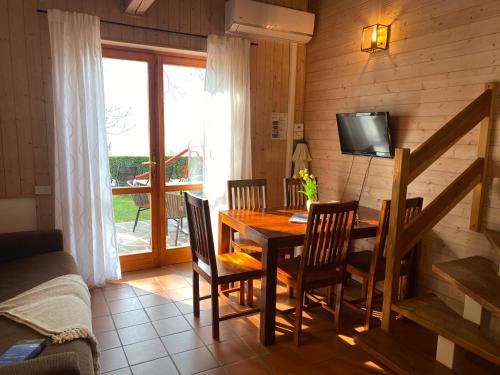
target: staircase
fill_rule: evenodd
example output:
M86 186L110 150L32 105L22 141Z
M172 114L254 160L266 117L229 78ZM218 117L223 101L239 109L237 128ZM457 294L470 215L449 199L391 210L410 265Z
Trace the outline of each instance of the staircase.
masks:
M399 374L413 374L500 373L500 339L490 332L491 318L500 319L500 232L486 229L482 232L490 240L493 251L492 260L478 255L433 265L432 270L435 275L464 294L464 310L461 316L433 294L397 301L401 260L411 248L472 190L473 194L470 223L470 230L481 231L482 213L486 193L488 149L492 125L495 93L495 84L487 84L484 92L475 100L413 152L407 149L397 149L394 168L392 203L388 241L382 320L382 327L355 335L355 342L388 368ZM404 211L408 185L479 122L480 126L478 158L453 182L426 207L416 219L407 225L404 224ZM412 334L401 335L395 328L400 324L424 328L437 336L437 343L432 356L412 345ZM403 317L403 321L396 321L396 316Z

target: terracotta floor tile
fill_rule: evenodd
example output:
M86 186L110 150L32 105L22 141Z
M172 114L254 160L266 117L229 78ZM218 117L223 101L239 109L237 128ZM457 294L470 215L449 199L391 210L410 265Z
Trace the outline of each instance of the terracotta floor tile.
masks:
M102 332L111 331L115 329L115 327L112 318L108 315L109 316L104 316L93 318L92 321L93 332L95 333Z
M191 299L193 297L193 293L191 285L187 287L179 288L176 289L166 290L167 294L168 297L175 301L179 301L187 299Z
M198 373L197 375L227 375L227 371L223 368L221 367L217 367L219 368L216 368Z
M214 359L212 355L207 348L204 347L184 352L173 355L172 358L179 371L182 375L186 375L193 374L215 368L219 366L218 362Z
M163 357L168 355L168 354L159 338L154 339L140 342L130 345L124 346L123 348L127 357L129 364L133 365Z
M118 300L135 297L136 295L131 287L127 286L126 287L104 291L104 295L107 301L113 301Z
M109 331L107 332L99 332L95 333L99 346L99 350L102 351L122 346L118 335L116 331Z
M126 367L121 369L109 372L107 372L103 375L131 375L132 373L132 372L129 367Z
M148 294L140 296L139 295L139 299L143 307L149 307L161 305L170 303L174 302L171 299L158 294L150 293L152 294Z
M134 375L178 375L178 372L174 365L172 361L169 357L164 357L162 358L132 366L132 371Z
M150 319L153 321L164 319L176 316L181 315L181 313L174 303L167 304L162 305L149 307L145 309Z
M181 332L191 330L191 326L188 323L183 316L176 316L170 318L154 321L153 324L159 336L166 336L172 334Z
M116 314L129 311L135 310L142 309L142 306L137 297L133 297L135 298L130 298L119 300L112 301L108 302L109 307L112 314Z
M91 305L91 309L92 317L99 317L103 316L110 315L110 312L108 307L105 301L101 302L98 302Z
M233 338L226 341L220 342L215 342L207 347L213 355L217 360L217 361L223 365L227 365L236 362L255 356L255 354L248 345L245 344L241 339L237 338Z
M224 367L228 375L267 375L271 374L271 372L258 357L252 357L254 358L249 358L232 364Z
M293 371L297 368L303 366L299 359L296 358L296 354L290 350L290 347L283 347L278 350L262 354L260 357L266 366L274 374L284 374L289 373Z
M100 357L101 371L106 372L116 370L121 368L128 367L128 363L123 350L122 347L103 351L100 353Z
M123 345L127 345L159 337L150 322L145 324L137 325L117 330Z
M188 331L182 332L166 336L161 338L167 350L171 355L205 346L203 342L192 329Z
M174 289L186 287L190 287L190 285L183 276L175 274L168 274L157 277L156 276L156 281L165 289L169 290L170 289Z
M141 324L146 323L150 321L147 314L142 310L135 310L112 315L112 317L115 323L116 328L119 329L127 327Z
M188 314L193 312L193 300L191 299L185 299L187 300L176 301L174 302L179 309L182 313L183 314ZM210 299L206 299L201 301L200 302L200 309L201 311L211 309L211 301Z
M214 341L212 337L212 329L211 325L197 328L194 328L195 331L205 344L209 345L213 343ZM230 326L226 324L228 322L226 321L220 323L219 330L220 334L219 341L224 341L232 338L237 337L236 333L232 330Z
M194 328L197 327L202 327L206 326L211 325L212 321L212 311L210 310L202 310L199 317L195 317L193 313L186 314L184 315L189 324ZM220 312L220 315L222 315L222 312Z

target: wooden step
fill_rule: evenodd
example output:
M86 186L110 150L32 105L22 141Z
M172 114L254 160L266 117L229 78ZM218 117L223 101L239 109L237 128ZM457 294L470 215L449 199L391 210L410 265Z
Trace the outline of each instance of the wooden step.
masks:
M446 281L464 293L481 305L495 316L500 317L500 277L497 272L496 265L490 260L486 258L478 256L470 257L433 265L432 270L442 279Z
M434 332L439 335L455 343L459 346L499 366L500 366L500 342L492 338L485 335L479 328L479 326L463 318L445 304L434 295L430 294L425 296L403 300L392 305L392 309L401 315Z
M372 356L379 362L398 374L410 374L415 375L424 374L445 375L456 374L454 372L435 360L433 357L420 351L409 344L408 336L399 337L393 334L388 334L379 328L360 333L354 336L354 342Z

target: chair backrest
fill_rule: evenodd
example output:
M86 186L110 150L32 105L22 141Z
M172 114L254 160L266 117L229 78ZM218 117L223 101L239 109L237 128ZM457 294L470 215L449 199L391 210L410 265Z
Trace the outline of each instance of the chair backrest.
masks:
M210 266L212 277L217 277L217 271L214 247L213 237L210 218L210 214L208 200L197 197L191 193L185 192L184 194L188 221L190 242L193 263L200 260Z
M303 191L302 180L297 178L284 178L284 206L288 208L299 209L304 209L306 206L307 198L304 194L299 191ZM317 183L317 177L316 180Z
M148 193L138 193L136 194L132 194L132 198L134 203L137 207L144 208L150 208L150 194ZM148 186L145 184L143 184L138 181L134 179L133 181L129 180L125 183L129 186L137 187L138 186Z
M166 192L165 195L166 211L166 215L167 219L177 219L182 218L186 216L186 211L184 201L184 195L176 192Z
M134 180L136 175L137 175L137 167L133 166L120 166L117 171L116 180L118 186L125 186L127 185L127 181Z
M391 202L390 200L383 200L382 202L379 220L379 224L377 234L375 239L374 252L375 259L381 261L385 256L385 250L389 227L390 210ZM419 197L407 199L406 202L404 220L406 225L412 221L421 211L423 206L423 198Z
M228 180L228 205L229 209L261 209L267 207L267 198L266 179L249 179L245 180Z
M304 248L302 255L301 264L299 272L299 278L308 272L332 270L346 265L346 261L350 240L352 228L354 224L358 203L356 200L351 202L339 203L312 204L309 211Z

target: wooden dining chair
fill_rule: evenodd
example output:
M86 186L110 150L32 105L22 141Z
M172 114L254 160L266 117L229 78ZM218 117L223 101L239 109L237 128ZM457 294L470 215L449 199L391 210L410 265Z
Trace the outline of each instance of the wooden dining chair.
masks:
M237 209L249 209L253 210L267 208L267 188L265 179L246 179L244 180L228 180L227 184L228 200L228 207L230 210ZM231 246L234 251L253 252L262 252L262 248L252 240L240 237L236 238L233 231L231 231Z
M366 303L365 328L371 328L374 303L376 288L376 283L385 279L385 247L389 228L390 204L390 200L383 200L379 217L379 224L375 240L373 251L368 250L349 253L347 261L347 272L363 279L362 298L346 302L349 306L358 307L359 303ZM407 297L410 290L413 289L410 285L414 280L414 271L416 250L417 245L401 260L402 264L400 278L399 298L402 299ZM406 200L405 217L405 224L409 223L421 212L423 204L423 198L419 197Z
M278 271L278 279L294 287L297 292L296 305L293 310L296 314L294 324L294 343L300 346L301 338L302 315L306 293L318 288L334 286L336 290L335 307L333 311L322 301L322 305L334 314L334 322L336 330L340 331L341 310L345 277L347 256L350 243L351 231L353 227L358 205L356 201L341 203L320 203L312 205L309 212L303 252L301 256L293 261L281 262Z
M214 247L213 236L210 219L208 200L197 197L191 193L185 192L185 199L189 230L190 242L192 257L193 279L193 310L195 318L200 316L200 300L211 298L212 304L212 335L214 339L219 339L219 322L227 319L240 317L258 312L258 308L253 308L253 279L261 279L261 267L260 263L247 254L240 252L222 254L216 256ZM239 305L245 305L245 281L247 285L246 303L249 307L244 310L220 316L219 311L218 297L226 298L225 293L239 292ZM200 296L199 285L199 275L211 285L211 294L206 296ZM231 288L219 291L219 286L239 282L239 288ZM227 297L230 306L234 307L234 303Z

